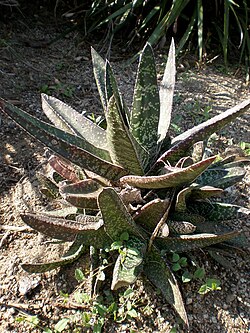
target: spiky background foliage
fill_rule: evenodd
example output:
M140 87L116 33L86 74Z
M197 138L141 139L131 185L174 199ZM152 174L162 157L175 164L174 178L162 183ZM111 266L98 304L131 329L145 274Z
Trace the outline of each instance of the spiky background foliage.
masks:
M225 220L246 216L250 211L239 206L220 203L215 197L221 194L223 190L241 180L245 173L243 166L250 159L233 155L223 159L215 156L207 156L205 141L210 135L248 110L250 106L250 99L171 139L168 133L170 123L175 79L175 49L172 41L162 82L158 88L154 57L150 44L146 44L140 56L132 106L129 110L119 90L109 62L103 60L92 48L92 57L95 77L104 111L107 125L104 129L56 98L42 94L42 109L53 125L42 121L3 100L0 105L1 109L16 121L19 125L49 148L52 153L48 161L54 173L48 175L40 174L39 178L43 183L42 192L53 197L61 196L67 203L64 209L36 214L32 213L21 213L22 220L36 230L56 239L72 242L70 249L59 261L47 263L23 264L23 268L30 273L46 271L72 262L80 257L88 248L107 249L122 241L123 250L111 258L115 260L111 288L115 290L133 283L142 272L161 291L166 299L178 313L184 323L188 324L186 313L177 281L162 253L181 252L204 248L211 254L216 251L216 258L224 259L217 253L223 249L223 255L232 249L246 246L246 240L239 230L232 230L224 224ZM56 180L56 175L61 177L61 181Z

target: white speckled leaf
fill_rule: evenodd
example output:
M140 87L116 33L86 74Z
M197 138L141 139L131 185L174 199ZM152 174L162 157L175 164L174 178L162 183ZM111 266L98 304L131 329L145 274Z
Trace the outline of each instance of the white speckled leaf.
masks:
M52 97L42 93L42 107L44 112L51 122L58 128L73 134L80 136L84 138L96 147L108 150L108 148L106 136L106 132L102 128L95 124L89 119L58 99Z
M131 132L136 139L146 150L151 151L153 156L155 153L157 148L158 132L158 127L160 112L160 103L159 92L157 84L157 79L155 67L155 63L152 49L150 44L146 44L141 54L134 91L133 103L130 120Z
M158 144L162 144L161 143L165 138L168 131L171 119L171 115L173 100L175 81L176 68L175 67L175 51L174 40L172 39L168 55L168 58L164 74L163 79L160 85L160 115L158 127L158 133L159 137L158 140Z

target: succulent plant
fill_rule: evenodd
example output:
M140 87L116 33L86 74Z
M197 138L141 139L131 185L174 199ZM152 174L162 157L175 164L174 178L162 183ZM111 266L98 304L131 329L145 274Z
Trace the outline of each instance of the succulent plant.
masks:
M48 162L54 172L49 175L40 174L39 178L43 181L43 192L53 197L61 196L67 204L63 209L41 213L22 213L21 217L24 222L36 230L56 239L73 243L67 252L59 261L47 263L23 264L23 269L31 273L42 272L70 263L80 257L89 247L97 249L109 248L125 234L124 250L113 257L115 261L111 286L113 290L134 283L140 274L144 274L162 293L165 298L175 309L184 323L188 325L186 312L176 278L162 252L186 252L204 247L210 253L223 249L223 253L246 245L246 239L240 230L231 230L223 221L249 215L249 210L236 205L220 203L216 197L222 193L224 189L240 181L245 175L244 164L249 162L249 158L233 155L223 158L216 156L207 156L205 143L209 136L248 110L250 106L249 99L174 138L170 137L169 132L175 80L175 49L172 41L162 82L158 88L154 57L151 46L147 44L141 52L135 86L132 106L129 110L119 90L109 62L103 60L93 48L92 57L95 78L103 107L106 121L106 129L102 128L58 99L42 94L42 107L51 124L38 119L1 99L1 109L30 134L44 144L51 152ZM55 179L55 175L60 175L60 181Z

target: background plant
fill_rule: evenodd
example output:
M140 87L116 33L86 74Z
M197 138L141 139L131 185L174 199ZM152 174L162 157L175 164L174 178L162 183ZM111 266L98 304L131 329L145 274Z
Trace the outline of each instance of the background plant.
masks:
M97 290L103 280L109 273L107 269L112 262L111 289L115 290L132 285L141 274L149 279L162 293L165 298L175 309L184 323L188 325L186 312L176 278L167 257L161 253L183 253L202 248L223 265L226 261L225 257L237 248L245 247L248 242L240 230L236 231L225 225L223 221L248 215L248 210L236 205L223 204L214 199L226 188L241 180L245 176L244 164L250 161L247 157L233 154L224 158L213 156L208 156L209 152L206 148L206 141L209 136L248 110L250 101L245 101L238 105L173 138L169 136L168 130L170 125L175 78L175 49L172 41L164 76L158 89L158 85L153 54L150 44L146 44L140 56L132 106L129 110L119 90L109 62L104 60L92 49L92 56L95 78L103 107L107 125L104 129L56 98L42 94L42 108L53 125L42 121L1 99L1 108L22 127L53 151L48 160L51 170L50 174L40 174L39 177L48 193L55 197L61 196L68 204L62 204L62 209L37 214L31 213L21 213L22 220L35 229L51 237L72 243L66 254L59 260L47 263L23 264L23 268L30 273L43 272L68 264L77 259L85 252L90 250L93 289ZM208 288L216 289L216 282L207 281ZM180 265L185 265L183 258Z

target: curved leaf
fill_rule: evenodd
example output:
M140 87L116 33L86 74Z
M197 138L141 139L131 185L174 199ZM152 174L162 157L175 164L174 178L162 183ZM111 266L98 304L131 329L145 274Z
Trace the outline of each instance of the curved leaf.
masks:
M151 188L149 189L158 188L163 188L176 187L184 184L193 182L215 159L216 157L214 156L194 164L185 168L178 168L176 171L162 175L156 176L126 176L122 177L119 181L121 185L127 184L134 187L143 188Z
M88 232L88 230L98 230L104 223L100 220L97 222L90 224L84 225L80 223L71 220L67 220L63 218L53 217L54 216L36 214L30 213L24 213L20 215L23 221L28 225L34 229L50 237L66 241L73 241L77 234L84 232Z
M169 200L168 199L164 200L158 198L151 201L143 206L138 210L136 212L133 217L134 220L136 224L138 224L147 230L147 231L152 232L155 228L162 217L167 208L169 204Z
M24 270L29 273L43 273L71 263L78 259L83 253L85 253L87 248L84 245L77 243L74 242L71 246L67 253L60 259L56 261L53 261L49 263L45 263L27 264L23 264L21 265Z

